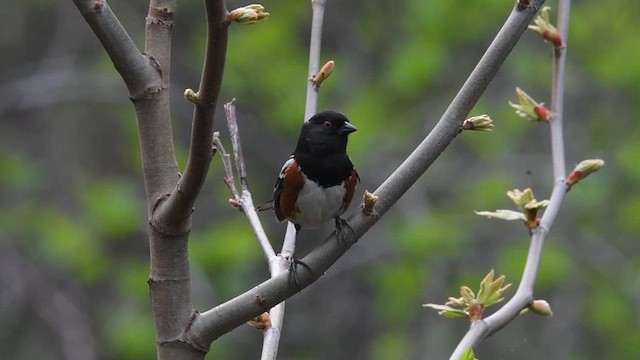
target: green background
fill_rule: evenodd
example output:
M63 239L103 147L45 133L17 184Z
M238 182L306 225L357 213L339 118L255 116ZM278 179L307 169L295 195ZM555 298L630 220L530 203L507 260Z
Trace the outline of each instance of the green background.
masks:
M71 1L27 0L2 4L0 42L0 350L3 359L151 359L156 355L147 283L148 269L147 221L134 113L124 85L97 40ZM466 320L442 318L420 305L429 302L442 303L465 283L473 288L492 267L517 286L528 247L528 235L521 223L482 219L472 211L514 207L504 193L510 189L532 187L538 199L548 198L552 186L548 126L521 120L509 107L518 85L538 100L549 103L552 49L533 32L526 33L471 114L489 113L497 126L492 133L464 132L392 210L318 282L289 301L280 348L280 359L446 359L468 327ZM535 296L550 301L554 317L522 316L480 346L475 355L481 359L634 359L640 357L640 190L640 132L637 124L640 117L640 7L632 0L583 1L572 4L565 96L565 139L569 169L582 159L599 157L607 161L604 170L576 186L568 195L546 246ZM332 108L345 112L359 129L350 140L349 152L363 180L358 194L378 187L433 127L512 9L511 1L329 0L324 25L322 61L335 60L335 74L322 86L319 109ZM263 1L272 18L253 26L231 26L221 103L235 97L251 188L256 204L269 199L279 169L294 145L304 112L310 14L310 1ZM242 214L226 205L229 196L223 183L220 160L216 157L196 208L190 242L194 306L205 311L268 278L267 265ZM197 88L204 49L205 29L202 1L180 1L175 19L172 76L172 114L179 165L185 166L193 108L182 96L185 88ZM213 344L208 359L256 359L260 354L262 333L244 325ZM109 3L138 45L143 47L145 1L113 1ZM303 230L297 254L305 255L331 231L331 225L315 230ZM285 230L269 212L260 215L276 249ZM216 126L228 144L220 103ZM229 0L229 10L246 4Z

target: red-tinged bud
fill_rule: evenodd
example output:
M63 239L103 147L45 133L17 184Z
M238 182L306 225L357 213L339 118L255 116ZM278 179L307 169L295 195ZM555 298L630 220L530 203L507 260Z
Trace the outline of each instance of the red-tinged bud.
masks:
M530 25L528 28L538 33L542 36L544 40L549 42L553 44L556 48L560 48L564 46L564 43L561 35L557 29L551 24L550 19L549 13L550 7L547 6L542 9L540 14L534 20L535 25Z
M468 317L470 321L476 321L481 320L483 316L484 306L478 302L474 302L469 308L469 313Z
M528 120L533 121L549 121L551 118L551 112L545 107L543 103L539 103L536 101L528 94L518 87L516 87L516 91L518 99L518 104L510 102L509 103L510 106L516 110L516 114Z
M238 208L239 206L240 205L238 200L232 198L228 200L229 204L233 207Z
M549 200L536 201L535 199L528 203L524 207L524 212L527 218L526 225L529 229L533 229L539 226L540 220L539 216L538 218L539 211L547 207L549 203Z
M604 161L600 159L588 159L590 160L585 160L579 163L569 175L566 180L566 184L570 186L575 184L588 176L592 173L596 172L601 169L604 165Z
M585 177L583 173L579 171L575 170L571 172L567 178L566 183L567 185L571 186L578 182Z
M549 121L551 118L551 112L544 105L540 104L540 105L534 107L534 112L537 114L540 121Z
M327 62L313 78L313 81L316 87L319 87L323 82L325 80L331 75L334 69L335 65L334 61L332 60Z
M561 48L564 46L561 34L559 32L557 29L553 28L553 29L544 29L542 35L545 40L553 44L557 48Z

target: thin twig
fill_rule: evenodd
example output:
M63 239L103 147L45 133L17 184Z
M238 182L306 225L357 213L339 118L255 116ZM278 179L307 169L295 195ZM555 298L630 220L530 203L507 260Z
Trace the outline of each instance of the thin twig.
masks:
M235 200L239 200L241 196L236 187L234 177L233 167L230 156L224 147L219 138L219 133L215 131L213 139L213 143L215 148L220 154L225 172L225 176L224 181L231 193Z
M283 256L277 256L265 232L257 213L248 187L247 178L236 114L235 98L224 105L225 113L232 143L235 165L239 175L242 189L240 196L233 177L233 168L229 156L217 136L214 136L214 144L219 150L223 159L226 176L225 182L229 188L237 203L243 210L269 264L270 274L274 276L287 269ZM284 311L284 302L270 310L269 315L271 319L271 327L264 330L262 360L276 359L281 330L281 322Z
M326 0L312 0L312 19L310 41L309 63L308 72L307 91L305 109L304 121L306 121L314 115L317 111L317 105L319 88L316 85L313 79L320 69L320 63L321 45L323 22ZM289 222L286 231L281 254L292 257L295 252L296 242L296 231L294 225Z
M555 220L568 188L565 182L566 172L563 133L563 111L566 50L566 44L570 5L570 0L560 0L559 5L558 28L564 42L564 47L554 49L554 68L552 82L552 92L551 104L552 118L550 122L551 154L553 166L554 184L549 204L540 221L540 225L532 233L528 254L519 287L513 297L501 308L495 313L481 321L474 322L467 333L457 346L450 359L455 360L459 359L466 349L470 347L474 348L485 338L497 332L518 316L521 310L527 307L533 299L533 293L542 255L544 242Z
M226 56L229 24L225 0L205 0L205 10L207 21L207 42L203 69L196 101L192 125L190 149L186 167L178 184L167 200L158 207L156 217L171 226L185 221L193 211L193 206L206 178L213 155L211 149L215 107L217 103L223 75Z
M248 190L243 190L241 199L240 200L242 208L261 247L266 258L270 261L277 256L271 244L259 218L254 205L251 194Z
M312 15L309 62L307 85L307 95L306 99L304 121L306 121L317 112L318 89L314 79L319 70L323 22L326 0L312 0ZM261 360L275 360L277 356L278 347L284 319L285 309L285 302L283 301L272 308L270 312L272 328L264 334ZM297 232L293 223L288 222L281 252L279 258L270 263L270 268L272 277L287 271L291 260L295 253L297 236Z
M241 144L239 134L239 130L236 117L235 98L224 105L225 114L227 119L228 127L230 132L236 167L240 181L242 190L248 190L247 177Z
M303 289L318 279L316 274L323 274L365 233L380 219L419 178L458 134L463 122L527 27L544 0L531 0L531 6L523 10L514 9L478 64L458 93L445 113L432 131L405 161L374 193L378 198L375 208L376 216L359 211L349 217L348 221L354 232L347 232L342 243L337 241L335 232L324 242L301 260L311 268L313 273L303 270L298 272L298 283ZM189 331L190 338L197 343L207 344L297 293L300 289L289 281L288 274L284 273L267 280L246 292L197 316Z
M561 0L558 4L558 17L557 26L563 41L564 46L554 49L554 68L552 82L552 92L551 105L552 119L550 123L553 164L554 176L555 180L564 182L566 175L565 155L563 133L564 83L565 77L566 54L568 39L568 31L569 17L571 4L571 0Z
M310 43L309 62L307 85L307 94L306 99L304 121L306 121L314 115L317 109L318 89L313 79L320 69L320 61L321 45L323 22L326 0L312 0L312 18Z
M220 141L218 136L214 136L214 144L220 153L223 160L226 175L225 181L236 201L236 205L240 207L245 215L259 243L268 262L271 263L276 256L275 252L271 244L259 218L253 202L252 196L244 180L241 191L237 189L234 179L232 162L229 155ZM235 104L235 99L224 105L227 122L231 137L235 164L238 173L246 178L246 174L244 162L242 154L239 130L237 123Z

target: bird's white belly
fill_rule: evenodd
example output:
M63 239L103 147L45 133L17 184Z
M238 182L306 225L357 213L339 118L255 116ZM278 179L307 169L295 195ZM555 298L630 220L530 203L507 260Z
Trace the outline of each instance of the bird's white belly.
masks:
M321 225L342 214L345 209L341 209L346 194L346 190L343 184L327 188L323 188L312 181L307 181L301 190L298 196L294 213L294 222L304 227L315 227Z

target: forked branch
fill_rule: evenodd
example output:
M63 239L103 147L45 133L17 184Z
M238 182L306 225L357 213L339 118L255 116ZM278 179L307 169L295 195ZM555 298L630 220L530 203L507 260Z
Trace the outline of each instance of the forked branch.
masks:
M354 231L345 235L346 246L341 245L335 238L335 233L302 260L312 269L313 273L304 270L298 272L298 283L304 288L317 280L314 274L322 274L356 242L419 178L458 134L463 122L529 24L543 0L532 0L530 6L522 9L514 9L478 64L433 130L404 162L400 166L374 193L378 198L375 210L377 217L368 212L358 211L347 220ZM264 312L298 292L296 285L288 282L288 275L283 273L264 282L250 290L214 308L199 315L191 327L191 331L209 342L230 331L250 319Z
M500 330L516 317L525 308L532 302L535 284L540 265L544 242L557 216L560 207L569 188L565 181L566 177L563 127L564 78L565 74L566 46L570 5L570 0L559 0L558 26L563 46L555 46L554 51L554 67L551 90L551 110L552 116L549 122L551 142L551 157L553 169L554 183L548 206L540 220L539 226L533 230L528 254L519 286L514 296L501 308L495 313L485 319L473 322L469 330L454 351L450 359L455 360L459 359L468 348L475 348L483 339Z
M158 207L154 219L170 227L175 227L184 224L190 216L196 199L205 181L213 154L211 148L213 133L214 113L220 91L223 76L227 47L229 22L227 18L228 14L225 0L205 0L205 10L207 21L207 41L202 75L197 93L191 92L188 98L195 106L192 125L190 149L186 167L177 185L168 198Z

